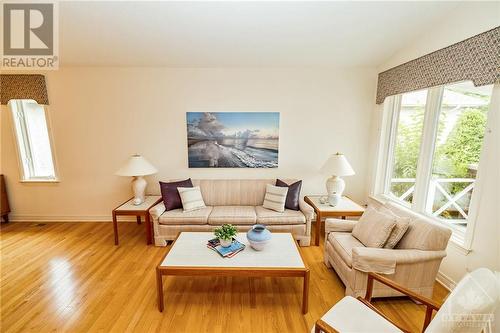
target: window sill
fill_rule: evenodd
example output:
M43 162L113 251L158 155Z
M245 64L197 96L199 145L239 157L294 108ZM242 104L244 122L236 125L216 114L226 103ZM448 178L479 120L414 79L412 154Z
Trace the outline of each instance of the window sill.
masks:
M456 231L455 233L454 231L450 239L449 244L450 244L462 254L464 255L468 255L473 250L464 246L465 241L462 235L457 235Z
M20 180L21 183L58 183L61 181L58 179L31 179L27 180Z

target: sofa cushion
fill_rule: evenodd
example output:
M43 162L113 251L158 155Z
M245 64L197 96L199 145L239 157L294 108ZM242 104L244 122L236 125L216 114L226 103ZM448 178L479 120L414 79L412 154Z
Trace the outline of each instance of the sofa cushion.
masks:
M179 187L194 187L190 178L185 180L172 182L159 182L161 194L165 205L166 210L169 211L175 209L182 208L182 204L180 196L177 189Z
M256 220L256 215L254 206L214 206L208 218L208 223L212 225L232 224L235 225L248 225L255 224Z
M397 216L394 212L382 206L379 210L392 216L396 219L396 224L391 233L384 247L385 248L393 249L398 243L402 238L408 229L410 222L410 217L403 217Z
M348 267L352 267L352 249L355 247L365 247L360 241L355 238L349 233L337 233L333 232L328 235L328 240L335 250L344 261Z
M266 191L263 204L265 208L274 210L278 212L284 212L287 193L288 191L288 187L281 187L268 184L266 187Z
M265 208L262 206L256 206L255 208L257 223L268 225L281 225L302 224L306 223L306 219L304 215L301 211L297 211L288 209L281 213L276 211Z
M181 199L184 212L187 212L196 210L201 209L206 207L199 187L198 186L194 187L177 187Z
M299 209L300 193L302 182L301 180L293 183L289 185L285 182L277 178L276 182L276 186L283 187L287 187L288 189L287 195L286 198L285 207L286 209L290 209L298 211Z
M212 207L206 207L204 208L188 212L184 212L183 209L177 209L166 211L159 217L158 221L160 224L183 225L200 225L207 224L208 218L212 210Z
M436 251L445 250L452 233L449 228L435 222L429 218L411 211L406 208L388 201L384 207L391 210L395 215L403 217L409 217L410 221L408 229L400 241L396 244L395 248L400 249L412 249Z
M395 216L379 211L372 207L369 207L363 214L353 229L352 234L356 238L367 247L374 247L381 248L384 246L396 224L396 220Z

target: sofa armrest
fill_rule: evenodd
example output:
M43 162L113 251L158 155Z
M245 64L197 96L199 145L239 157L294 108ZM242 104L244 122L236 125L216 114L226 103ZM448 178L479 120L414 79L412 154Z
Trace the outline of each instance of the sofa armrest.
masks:
M300 199L299 202L299 208L301 212L305 215L307 221L312 221L312 220L314 216L314 210L312 206L311 206L302 199Z
M327 218L325 221L325 233L328 234L331 232L352 232L353 229L357 222L358 221L331 218Z
M383 274L394 274L397 264L408 264L417 263L441 259L446 256L446 251L428 251L409 249L390 249L378 248L356 247L352 249L352 267L360 271L367 272L373 272Z
M149 212L153 222L158 222L159 217L166 211L166 210L163 200L156 205L151 208L150 208Z

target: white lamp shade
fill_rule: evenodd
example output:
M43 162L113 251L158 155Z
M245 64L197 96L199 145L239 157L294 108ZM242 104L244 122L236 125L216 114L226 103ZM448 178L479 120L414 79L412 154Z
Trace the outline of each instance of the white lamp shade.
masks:
M158 172L158 170L149 162L144 158L140 155L132 155L128 160L115 174L119 176L141 176L150 175Z
M347 176L354 175L355 173L351 166L344 155L339 153L337 153L330 156L321 169L321 172L325 174L337 176Z

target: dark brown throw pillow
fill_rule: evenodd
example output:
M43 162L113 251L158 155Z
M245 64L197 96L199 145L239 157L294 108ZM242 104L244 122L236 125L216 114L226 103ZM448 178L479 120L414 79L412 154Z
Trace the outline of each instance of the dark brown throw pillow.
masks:
M277 178L276 182L276 186L283 187L288 187L288 190L285 204L285 208L298 211L299 209L300 192L301 188L302 182L301 180L289 185Z
M173 182L159 182L163 201L167 211L175 209L183 208L181 199L177 189L179 187L194 187L190 178L185 180Z

